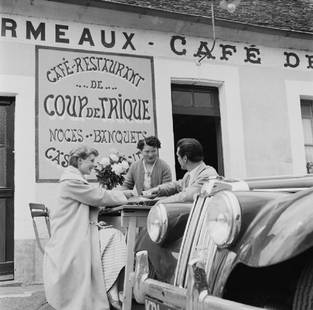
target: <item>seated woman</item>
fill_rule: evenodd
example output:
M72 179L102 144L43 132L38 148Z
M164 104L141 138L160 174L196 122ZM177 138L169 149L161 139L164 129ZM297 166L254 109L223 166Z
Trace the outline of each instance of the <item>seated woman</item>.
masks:
M125 203L127 199L122 192L105 190L96 185L90 185L84 176L90 174L95 165L95 159L98 155L97 150L85 146L81 146L70 153L69 164L60 179L57 205L50 211L51 227L51 237L45 248L44 263L44 284L47 302L57 310L110 310L110 304L117 309L121 309L121 305L118 299L117 279L126 262L126 246L123 234L119 230L109 227L101 229L97 221L100 207L119 205Z
M171 171L169 166L166 162L159 158L158 149L162 146L158 138L154 136L150 136L138 141L137 146L141 153L142 154L142 158L132 164L126 176L122 187L125 191L124 192L127 197L135 195L141 195L143 191L147 190L158 185L171 181L172 179ZM135 187L135 194L133 190Z

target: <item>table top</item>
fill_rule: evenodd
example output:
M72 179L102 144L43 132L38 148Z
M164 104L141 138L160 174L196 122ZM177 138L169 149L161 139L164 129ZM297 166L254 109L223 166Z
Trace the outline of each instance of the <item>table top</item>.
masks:
M121 211L131 212L138 211L148 211L150 210L152 206L134 205L123 205L119 206L106 209L104 212L107 213Z
M154 204L159 200L159 198L151 199L146 198L142 197L131 197L130 199L129 197L127 204L126 204L119 206L112 207L108 207L104 210L101 211L101 214L106 214L115 213L123 211L126 212L145 211L149 211Z
M148 206L152 206L157 203L160 199L160 197L157 197L153 199L148 198L141 196L136 196L129 198L127 204L125 205L139 205Z

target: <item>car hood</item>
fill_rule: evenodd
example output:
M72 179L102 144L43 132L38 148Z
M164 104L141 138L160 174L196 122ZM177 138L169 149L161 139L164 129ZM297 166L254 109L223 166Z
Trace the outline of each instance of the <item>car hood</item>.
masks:
M237 261L253 267L258 267L270 265L283 261L295 256L311 247L313 243L313 188L311 189L302 191L295 194L284 195L270 201L265 204L247 227L239 241L234 249L237 253ZM249 208L249 206L244 207Z

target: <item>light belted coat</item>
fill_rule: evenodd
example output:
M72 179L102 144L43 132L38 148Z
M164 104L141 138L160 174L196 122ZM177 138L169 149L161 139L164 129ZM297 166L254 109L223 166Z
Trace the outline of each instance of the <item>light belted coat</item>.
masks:
M101 262L98 230L97 226L93 224L97 221L99 206L110 206L123 204L127 201L125 197L121 192L115 191L107 191L101 188L97 185L92 185L87 182L81 174L79 170L69 165L60 179L58 203L50 213L51 223L51 237L45 248L43 271L45 291L48 303L57 310L109 310L110 308L104 284Z

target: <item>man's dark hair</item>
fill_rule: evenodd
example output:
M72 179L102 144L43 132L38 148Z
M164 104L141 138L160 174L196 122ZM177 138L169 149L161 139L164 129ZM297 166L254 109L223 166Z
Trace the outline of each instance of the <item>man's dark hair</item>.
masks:
M178 141L176 147L178 150L178 154L182 157L187 156L187 159L191 161L192 162L199 162L204 159L203 158L203 148L199 141L193 138L183 138Z
M138 141L137 146L137 150L138 148L141 152L143 150L144 146L145 145L146 145L157 148L159 149L161 146L161 144L158 138L154 136L150 136L148 137L147 137Z

